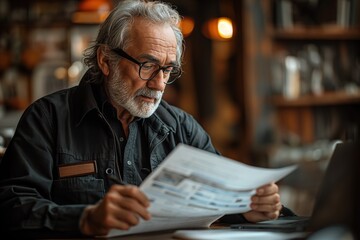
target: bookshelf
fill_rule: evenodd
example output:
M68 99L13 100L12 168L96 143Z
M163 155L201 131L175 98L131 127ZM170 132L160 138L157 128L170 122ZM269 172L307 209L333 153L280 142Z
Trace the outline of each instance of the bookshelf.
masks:
M297 76L289 75L285 62L282 84L293 84L291 78L297 78L300 84L293 86L300 89L292 95L278 89L271 97L270 104L274 107L277 126L281 132L288 132L299 136L303 144L310 144L320 139L333 139L352 140L355 136L351 136L347 133L356 129L355 135L359 135L359 116L358 111L360 106L359 75L360 68L359 49L360 42L359 7L355 1L330 1L329 5L336 9L328 12L336 13L322 21L316 23L304 24L305 20L299 16L296 21L294 16L290 17L291 24L276 24L280 22L275 20L269 28L269 40L272 45L273 55L277 54L277 50L285 52L285 58L292 56L301 64L308 64L302 70L300 65ZM285 2L284 0L273 0L272 11L268 14L273 14L272 19L276 19L281 13L277 12L276 5ZM344 4L349 4L353 10L343 12L338 9ZM291 2L285 1L292 6L292 12L296 12L296 1ZM321 82L317 84L313 83L316 79ZM315 77L315 71L318 71L318 77ZM311 47L311 51L305 52ZM310 62L313 57L313 63Z
M254 164L264 166L277 167L281 165L298 164L300 168L290 181L281 183L282 201L300 215L311 214L314 195L317 190L316 183L320 182L326 162L331 154L333 144L339 140L352 140L360 137L360 2L355 0L321 0L317 1L291 0L268 0L260 1L244 0L242 30L243 46L244 92L244 114L248 128L247 140L254 155ZM341 4L342 10L338 10Z
M82 75L84 68L80 62L82 55L82 51L97 33L99 23L95 21L81 22L82 11L79 10L79 0L53 1L35 0L24 1L20 0L1 0L0 5L0 24L1 28L0 33L0 109L4 109L5 113L9 111L23 111L35 100L42 96L55 91L75 85ZM86 16L97 15L92 11L88 11Z
M359 136L360 96L360 5L357 1L349 0L329 0L326 5L323 1L318 1L317 5L307 1L272 0L263 5L267 22L266 40L269 45L269 56L275 63L270 71L271 75L271 90L269 100L269 106L273 108L275 116L275 123L279 136L289 134L298 136L301 144L310 144L320 140L331 140L335 139L350 140ZM348 134L355 131L355 136Z

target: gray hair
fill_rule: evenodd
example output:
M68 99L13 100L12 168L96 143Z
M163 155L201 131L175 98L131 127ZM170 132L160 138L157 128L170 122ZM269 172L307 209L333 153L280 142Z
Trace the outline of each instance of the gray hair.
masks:
M123 1L120 1L118 5L113 9L105 21L101 25L97 37L92 46L91 46L84 51L84 62L91 70L91 81L103 81L102 73L97 62L97 52L100 46L104 45L108 47L104 49L115 48L121 48L126 49L129 40L131 27L136 17L143 17L155 23L169 24L173 30L177 41L177 53L176 60L178 65L181 66L184 45L183 42L183 36L178 25L181 19L179 13L171 6L169 4L158 1L134 0L127 0ZM104 50L104 54L108 56L110 60L117 60L113 58L109 51Z

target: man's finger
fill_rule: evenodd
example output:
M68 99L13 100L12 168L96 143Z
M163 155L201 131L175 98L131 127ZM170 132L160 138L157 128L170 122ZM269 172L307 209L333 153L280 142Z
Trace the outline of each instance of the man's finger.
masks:
M258 196L256 195L251 198L252 203L259 204L276 204L280 202L280 195L278 193L274 194L265 196Z
M272 183L261 187L257 189L256 194L257 195L262 196L266 195L270 195L278 192L279 191L278 186L274 183Z
M147 208L150 204L150 202L146 195L141 191L140 190L138 187L130 185L120 186L122 185L113 185L111 188L111 190L117 191L121 196L126 196L135 199L142 205Z

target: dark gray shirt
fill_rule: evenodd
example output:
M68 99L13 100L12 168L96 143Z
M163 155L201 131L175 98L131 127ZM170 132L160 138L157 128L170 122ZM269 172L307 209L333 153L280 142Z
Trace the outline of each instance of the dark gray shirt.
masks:
M79 231L78 224L81 214L86 205L95 203L102 198L113 182L106 177L112 174L130 184L139 185L148 172L143 173L141 169L154 170L179 142L212 152L217 153L208 135L192 116L177 108L162 101L154 114L148 118L135 121L130 124L129 135L126 141L121 142L121 133L116 118L109 119L108 113L104 113L98 102L102 87L96 84L85 83L78 86L54 93L37 100L26 109L18 124L15 134L11 141L1 162L0 169L0 228L13 230L40 229L49 229L53 231ZM59 172L60 166L68 166L74 164L81 164L95 161L97 171L77 176L60 177Z

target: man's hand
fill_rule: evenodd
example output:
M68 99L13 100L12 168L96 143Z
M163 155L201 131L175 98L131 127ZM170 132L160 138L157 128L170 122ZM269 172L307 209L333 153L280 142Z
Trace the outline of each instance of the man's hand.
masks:
M149 220L151 216L147 209L150 204L145 194L140 191L138 187L134 186L113 185L101 201L94 205L91 205L85 208L82 216L80 220L80 229L83 234L88 235L104 235L108 233L110 229L114 228L124 230L128 230L130 227L138 224L141 217L142 219Z
M261 187L256 190L256 193L251 199L252 202L250 206L252 210L242 215L250 222L256 222L274 219L278 218L282 205L280 201L280 196L278 192L279 191L278 186L274 183Z

